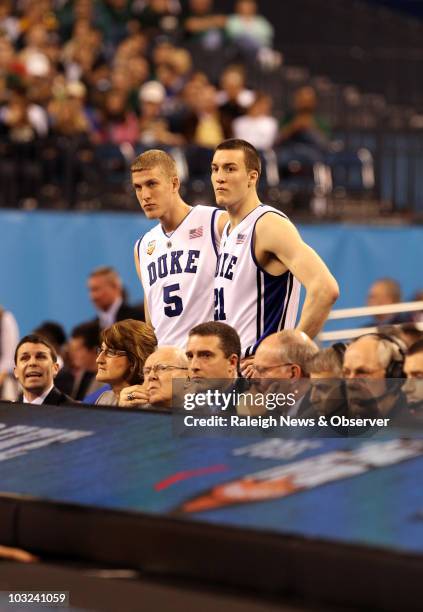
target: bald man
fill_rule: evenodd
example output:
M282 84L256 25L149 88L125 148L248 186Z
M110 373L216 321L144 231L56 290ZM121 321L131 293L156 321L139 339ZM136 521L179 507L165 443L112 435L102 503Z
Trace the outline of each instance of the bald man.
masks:
M360 337L349 345L345 351L343 367L343 375L346 381L346 391L348 402L348 409L351 416L392 416L405 405L405 399L402 395L400 385L389 379L402 377L401 369L404 359L404 355L399 345L399 340L392 340L373 334L368 334ZM396 363L399 376L392 376L392 367Z
M278 392L275 387L280 387L276 381L281 380L288 381L283 386L287 393L294 393L296 401L294 405L288 408L287 415L292 416L297 415L302 399L309 389L309 379L307 365L308 361L318 352L318 347L304 332L297 330L284 330L269 336L262 341L255 353L253 367L254 377L257 381L254 385L255 392L267 393L271 391Z

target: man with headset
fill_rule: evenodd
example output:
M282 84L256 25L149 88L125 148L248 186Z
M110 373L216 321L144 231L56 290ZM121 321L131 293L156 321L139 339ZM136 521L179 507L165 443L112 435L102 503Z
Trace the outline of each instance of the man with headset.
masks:
M343 366L343 375L346 380L346 392L348 403L348 411L351 416L366 417L379 416L392 418L405 412L406 401L401 389L404 376L403 368L404 362L404 347L399 339L395 339L387 335L374 333L361 336L352 342L345 351Z

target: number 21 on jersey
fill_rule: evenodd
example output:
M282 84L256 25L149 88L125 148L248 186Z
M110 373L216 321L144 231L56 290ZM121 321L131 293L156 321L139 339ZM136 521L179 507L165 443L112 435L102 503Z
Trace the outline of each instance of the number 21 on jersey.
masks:
M226 315L224 311L224 291L223 287L221 288L214 288L214 305L215 309L214 314L214 321L226 321Z

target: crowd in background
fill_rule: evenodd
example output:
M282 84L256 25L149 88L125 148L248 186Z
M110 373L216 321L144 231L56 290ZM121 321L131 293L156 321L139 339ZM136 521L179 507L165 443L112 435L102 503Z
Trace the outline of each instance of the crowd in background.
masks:
M214 13L212 0L152 0L148 1L106 0L99 2L92 0L22 0L16 3L5 0L0 7L0 135L13 142L26 143L52 135L85 139L94 144L106 142L170 146L189 143L212 148L228 136L247 138L261 150L299 135L318 145L326 145L329 128L315 116L316 98L312 89L304 87L295 98L293 113L288 113L280 125L280 108L275 116L271 97L248 87L248 69L254 62L265 68L277 65L281 58L272 48L273 26L261 15L256 0L236 0L233 14L222 15ZM203 51L215 58L207 71L195 70L195 55ZM225 69L217 75L214 69L221 56L225 57Z

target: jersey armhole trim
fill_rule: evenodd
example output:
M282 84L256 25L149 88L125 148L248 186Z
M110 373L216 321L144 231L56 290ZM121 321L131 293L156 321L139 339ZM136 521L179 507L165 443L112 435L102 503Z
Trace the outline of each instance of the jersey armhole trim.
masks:
M213 211L211 218L211 225L210 229L211 235L212 244L217 258L218 255L218 251L216 241L216 237L217 227L215 227L216 223L216 216L220 209L216 208Z
M273 275L267 272L258 262L255 255L254 248L254 242L256 227L257 222L265 215L271 213L275 213L285 219L288 219L288 217L282 213L276 210L269 210L264 212L255 221L251 235L250 244L250 252L254 263L259 270L264 274L272 278L279 278L288 272L290 272L288 268L283 274L277 275Z

